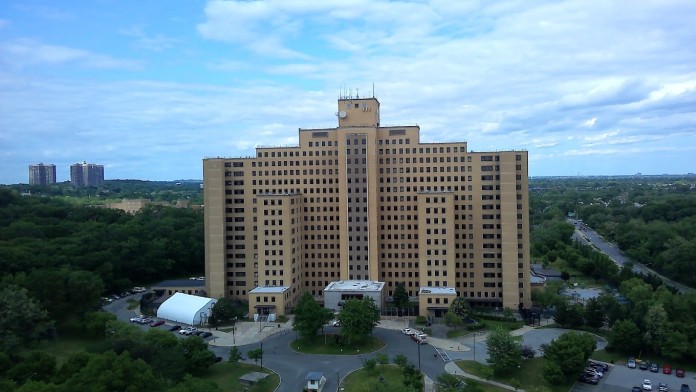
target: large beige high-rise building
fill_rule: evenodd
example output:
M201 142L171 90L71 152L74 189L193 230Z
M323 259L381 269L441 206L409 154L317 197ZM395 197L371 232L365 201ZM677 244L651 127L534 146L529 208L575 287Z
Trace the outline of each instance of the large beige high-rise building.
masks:
M293 307L300 294L307 291L322 303L325 288L335 281L384 281L384 301L389 301L397 284L403 283L412 299L419 303L421 315L441 315L455 296L464 297L474 305L516 308L530 306L528 191L528 157L526 151L469 152L466 142L420 143L418 126L380 126L380 102L374 98L339 98L337 111L338 127L322 129L299 129L299 146L285 147L258 147L254 158L204 158L205 233L206 287L210 296L248 299L253 310L283 314Z

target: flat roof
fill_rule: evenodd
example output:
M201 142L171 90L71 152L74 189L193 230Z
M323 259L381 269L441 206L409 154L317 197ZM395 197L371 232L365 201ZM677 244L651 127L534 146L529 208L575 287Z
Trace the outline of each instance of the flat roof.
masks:
M330 283L323 291L360 291L364 292L369 291L381 291L384 287L385 283L383 282L363 280L348 280L344 281L335 281Z
M196 287L205 288L205 281L201 280L179 279L177 280L166 280L156 284L152 286L153 288L162 287Z
M289 287L287 286L259 286L248 292L250 293L249 294L272 293L282 293L289 289Z
M420 287L419 294L441 294L456 295L456 291L454 288L448 287L435 287L423 286L425 287Z

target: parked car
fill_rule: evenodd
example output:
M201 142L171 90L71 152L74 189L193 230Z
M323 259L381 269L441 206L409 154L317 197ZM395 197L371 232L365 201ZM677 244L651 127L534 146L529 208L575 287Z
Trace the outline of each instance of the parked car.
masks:
M680 391L681 392L691 392L690 388L688 384L681 384Z
M181 329L181 326L177 325L175 325L171 327L170 326L169 331L173 331L171 332L177 331Z
M658 388L659 392L667 392L668 390L668 385L666 383L660 382Z
M676 376L676 377L683 378L685 377L685 373L684 369L679 368L675 370Z
M659 372L659 367L657 363L654 362L650 364L649 368L650 372L654 372L655 373Z
M594 375L600 378L603 378L603 372L595 368L591 367L588 367L584 369L586 375L587 374Z
M198 336L202 335L205 331L199 330L194 332L190 335L194 335Z
M631 392L642 392L642 391L641 387L635 386L633 386Z
M215 360L216 363L220 362L224 359L221 357L217 356Z
M147 291L147 289L143 287L134 287L131 291L134 293L139 293Z
M186 335L190 335L197 331L197 328L195 327L187 327L187 328L179 330L179 334Z
M593 361L589 361L589 365L595 367L601 367L601 369L605 372L609 370L609 365L605 363L597 362Z
M336 327L340 327L340 321L336 320L335 320L333 321L332 322L332 326Z
M205 331L207 332L203 332L200 336L205 339L206 338L211 337L213 334L211 332Z
M663 374L670 375L672 373L672 369L671 365L668 364L664 364L663 367Z
M644 391L652 391L652 385L650 380L648 379L646 379L643 381L642 388Z
M413 331L409 328L404 328L400 330L402 331L401 332L406 335L410 335L409 336L413 334Z
M132 317L128 320L132 323L137 323L141 320L146 318L147 317L143 315L139 315L139 316Z
M634 357L630 357L628 360L627 365L628 368L636 368L636 362Z
M148 324L153 321L151 318L145 317L147 318L143 318L137 321L137 323L143 325Z
M639 369L642 370L647 370L649 367L649 365L647 361L642 361L639 366Z
M164 320L160 320L156 321L152 321L150 324L150 327L157 327L163 325L165 323Z
M599 377L591 375L583 374L579 377L578 381L586 383L595 385L598 384L599 380Z

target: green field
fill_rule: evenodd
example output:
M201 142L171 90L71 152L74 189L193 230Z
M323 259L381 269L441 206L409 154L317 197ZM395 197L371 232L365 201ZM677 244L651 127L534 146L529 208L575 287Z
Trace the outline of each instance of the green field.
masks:
M575 382L575 379L563 385L552 385L546 382L543 377L543 367L545 362L544 358L535 358L523 361L521 367L517 370L506 376L495 376L490 379L504 384L511 385L518 383L519 388L526 390L541 386L548 388L551 392L567 392ZM482 377L485 377L481 370L485 365L472 361L456 361L456 364L463 370L468 373Z
M212 366L206 375L201 378L213 381L225 392L240 392L244 391L255 392L272 392L277 388L280 382L279 376L266 368L263 369L259 366L240 363L234 364L227 362L220 362ZM267 378L258 384L246 389L243 385L238 382L240 376L253 371L262 372L271 374Z
M394 385L401 385L403 382L402 371L397 365L378 365L375 370L375 374L372 375L368 374L366 370L360 369L351 373L345 378L341 384L341 388L344 388L344 392L361 392L370 390L369 386L375 382L379 382L381 376L385 382Z

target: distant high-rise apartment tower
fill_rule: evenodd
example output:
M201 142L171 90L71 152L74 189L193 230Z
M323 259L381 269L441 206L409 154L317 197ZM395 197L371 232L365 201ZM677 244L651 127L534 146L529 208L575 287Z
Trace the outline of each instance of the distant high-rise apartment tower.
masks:
M380 102L374 98L341 97L338 101L336 128L299 129L299 146L257 147L255 158L211 158L203 159L206 287L208 296L248 299L252 312L283 314L293 308L300 294L307 292L332 309L351 297L383 294L381 307L390 301L396 287L402 283L421 315L443 316L453 298L462 297L474 305L514 309L531 307L527 151L468 151L466 142L421 143L419 126L380 126Z
M29 185L48 185L56 183L56 166L53 164L46 164L41 163L37 164L29 165Z
M71 182L74 187L92 186L96 186L104 183L104 170L103 165L89 164L84 161L81 163L77 163L70 166Z

